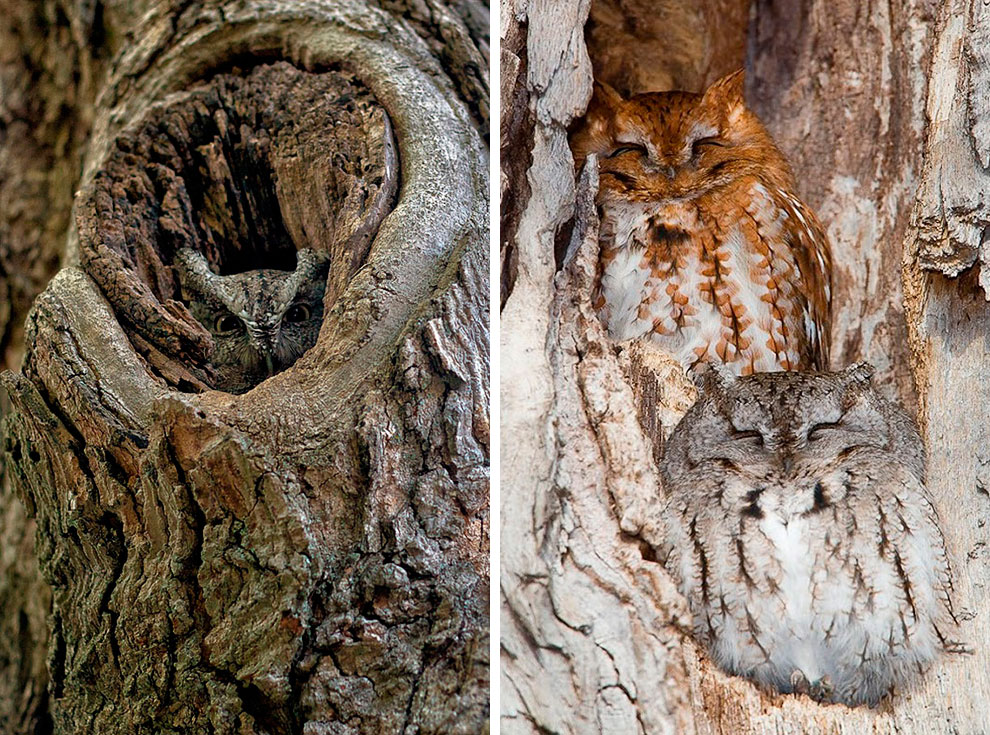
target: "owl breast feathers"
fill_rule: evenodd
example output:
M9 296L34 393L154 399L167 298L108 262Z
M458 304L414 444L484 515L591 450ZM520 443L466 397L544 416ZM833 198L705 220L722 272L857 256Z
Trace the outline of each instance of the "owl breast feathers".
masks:
M600 284L595 303L613 339L648 338L677 357L686 369L708 361L724 363L736 374L781 370L827 369L829 353L830 255L826 235L814 214L794 195L794 181L789 166L758 119L743 103L741 71L715 82L703 95L680 92L638 94L627 100L598 83L587 115L572 137L572 147L579 167L590 153L599 155L601 229Z
M659 554L690 604L695 632L720 667L785 692L802 691L820 699L870 705L923 669L946 648L955 623L951 608L949 569L936 511L923 483L924 463L921 441L908 415L881 397L871 384L872 367L859 365L839 373L772 373L738 378L723 366L703 373L701 397L675 429L662 460L664 545Z

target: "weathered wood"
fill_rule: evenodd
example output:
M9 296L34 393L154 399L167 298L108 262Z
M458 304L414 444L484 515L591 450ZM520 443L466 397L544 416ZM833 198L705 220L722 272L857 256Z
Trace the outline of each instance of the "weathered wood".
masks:
M563 133L589 96L590 68L580 43L588 5L554 3L553 25L542 2L502 6L525 35L528 107L537 119L530 144L517 139L512 149L533 151L526 172L529 190L503 218L521 223L502 247L516 259L502 314L502 732L983 733L990 685L987 632L986 471L985 393L987 309L975 270L932 274L924 232L941 233L938 247L978 264L980 256L951 238L961 227L979 228L980 148L983 11L960 0L936 11L935 3L778 2L757 0L748 32L748 97L795 166L801 194L821 213L836 252L834 367L863 358L875 363L887 392L919 410L929 456L929 477L956 576L955 602L963 617L961 635L974 653L947 656L920 683L874 709L818 704L805 697L774 695L716 670L692 640L686 606L650 550L659 532L654 439L664 431L654 415L640 418L644 356L608 342L589 306L597 259L591 178L576 188ZM637 61L656 57L632 52L611 72L628 79L676 73ZM677 380L659 377L654 386L672 406L689 395ZM553 262L553 244L570 231L573 250L566 263ZM623 54L615 46L594 60L597 70ZM938 182L959 179L935 200ZM655 26L656 18L626 27L641 31Z
M5 2L0 19L0 229L0 369L17 368L23 354L23 325L29 306L54 273L62 257L72 204L92 115L92 104L107 60L96 38L103 33L93 25L98 3L79 3L78 13L67 16L59 0Z
M684 2L680 0L596 0L592 3L586 36L596 78L605 81L626 96L641 92L675 90L699 91L719 78L742 67L745 61L747 24L749 19L751 0L709 0L705 2Z
M37 562L50 593L47 702L36 650L0 657L5 672L18 667L0 718L16 732L99 733L472 733L485 730L488 716L488 320L487 153L480 129L487 105L485 14L475 3L433 4L428 24L357 1L303 3L256 0L247 3L107 4L102 13L114 59L96 105L67 252L70 263L41 294L27 323L24 370L2 377L12 407L4 421L7 493L1 497L4 522L17 522L15 496L37 525ZM241 396L204 390L193 361L196 331L175 299L167 255L190 237L222 267L234 268L317 244L341 261L320 340L295 366ZM15 534L0 558L2 569L26 569L20 588L0 591L2 630L26 629L25 643L41 644L35 625L46 589L29 609L31 558L15 567L5 555L30 546ZM394 129L402 187L394 204L382 171L388 157L384 109ZM180 327L157 330L148 313Z
M921 172L925 127L925 99L937 4L926 0L898 2L757 2L750 38L749 100L794 166L800 195L815 209L826 226L833 253L833 294L832 367L838 369L864 358L876 366L879 381L912 410L917 402L910 366L901 273L904 245Z

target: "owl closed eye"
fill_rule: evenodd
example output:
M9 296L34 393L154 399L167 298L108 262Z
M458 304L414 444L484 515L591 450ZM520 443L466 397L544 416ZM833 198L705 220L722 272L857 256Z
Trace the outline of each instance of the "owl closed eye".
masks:
M825 233L812 211L797 197L790 167L758 119L744 104L741 71L717 81L702 94L680 92L644 93L625 99L605 84L597 83L588 113L572 134L571 143L578 167L592 154L597 155L600 174L600 280L594 302L611 336L616 340L647 339L674 355L689 369L706 362L724 363L737 374L777 370L824 369L828 366L830 318L830 253Z

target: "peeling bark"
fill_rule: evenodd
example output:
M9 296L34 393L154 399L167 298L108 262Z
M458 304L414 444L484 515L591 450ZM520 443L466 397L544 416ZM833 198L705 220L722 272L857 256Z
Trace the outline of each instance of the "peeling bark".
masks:
M773 695L715 669L693 640L686 604L651 551L661 530L656 515L661 493L655 465L666 430L692 398L684 377L642 346L610 344L589 304L598 260L593 171L587 169L576 186L565 130L582 113L590 93L591 71L628 80L696 75L712 60L671 50L671 66L657 68L668 39L690 27L665 28L651 53L604 47L594 36L611 8L635 9L637 3L605 3L589 12L599 26L587 32L588 3L515 5L509 0L502 7L526 36L527 105L536 120L531 139L514 141L513 150L532 157L526 168L528 195L502 216L521 223L501 248L515 257L501 318L502 390L502 732L981 733L985 728L985 703L990 696L986 540L987 465L985 433L988 313L980 283L979 257L950 242L953 225L941 226L941 242L968 257L972 267L955 275L926 260L926 218L933 214L975 227L979 194L981 97L983 12L961 1L941 8L929 2L878 3L756 1L750 17L747 46L748 97L794 165L801 195L819 211L832 240L837 267L833 341L834 368L862 358L877 364L883 387L918 412L929 454L929 483L947 539L963 621L961 636L975 652L946 657L920 682L874 709L818 704L801 695ZM657 23L653 16L623 26L646 48ZM562 238L570 247L561 262L554 261L554 244ZM939 181L959 180L938 197ZM582 29L589 39L590 61L583 46Z
M27 322L24 368L1 378L12 406L4 420L6 482L2 523L19 524L26 512L37 526L34 554L14 564L8 553L31 548L22 535L4 539L3 568L28 570L0 591L0 622L29 648L0 659L14 680L0 710L4 731L132 733L473 733L485 729L488 715L488 323L487 152L480 131L487 116L487 14L473 2L432 4L428 24L395 8L345 2L254 2L102 6L98 17L116 54L96 105L66 255L68 263L38 299ZM299 362L240 397L207 389L199 363L202 330L183 313L168 266L172 251L183 243L199 247L220 268L236 269L304 247L321 247L335 257L320 340ZM385 110L395 132L402 185L394 202L388 187ZM37 654L47 655L47 698ZM35 629L47 621L48 641Z

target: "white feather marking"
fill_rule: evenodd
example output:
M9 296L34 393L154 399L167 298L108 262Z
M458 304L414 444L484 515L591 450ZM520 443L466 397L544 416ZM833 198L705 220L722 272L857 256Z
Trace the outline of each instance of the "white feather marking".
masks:
M767 511L760 523L760 528L773 546L775 556L781 568L780 596L784 604L792 635L778 639L779 646L774 656L782 662L791 661L794 668L799 668L811 682L815 682L823 676L818 643L811 635L814 618L814 602L812 584L813 564L814 558L809 545L807 520L799 516L793 516L786 522L777 512Z

